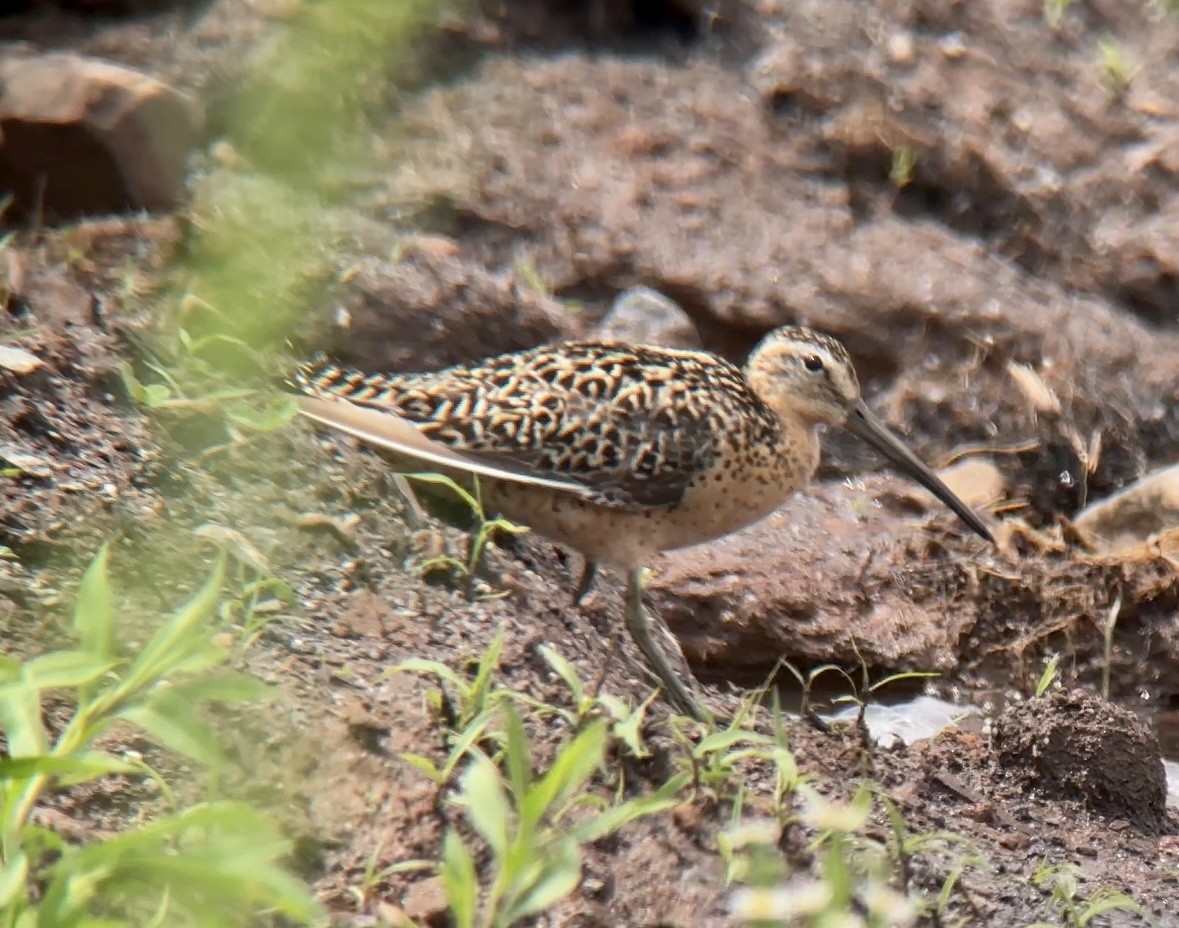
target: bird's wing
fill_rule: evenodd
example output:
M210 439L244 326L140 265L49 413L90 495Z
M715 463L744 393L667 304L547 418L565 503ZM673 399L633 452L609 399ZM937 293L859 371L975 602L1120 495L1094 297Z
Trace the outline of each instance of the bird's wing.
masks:
M451 468L480 476L491 477L546 487L589 496L585 487L570 481L542 478L523 469L484 461L474 455L462 453L429 438L412 422L394 413L359 404L343 399L330 399L305 394L296 400L300 412L312 420L376 446L419 460L425 464Z
M474 367L460 367L423 375L366 375L327 365L305 366L295 378L300 390L321 402L302 410L319 421L426 461L508 479L568 490L603 504L636 509L678 502L693 477L708 465L717 449L713 418L717 372L744 387L739 371L713 359L702 366L696 353L576 343L501 356ZM361 408L364 417L330 415L340 399ZM377 425L384 414L398 421L382 431Z

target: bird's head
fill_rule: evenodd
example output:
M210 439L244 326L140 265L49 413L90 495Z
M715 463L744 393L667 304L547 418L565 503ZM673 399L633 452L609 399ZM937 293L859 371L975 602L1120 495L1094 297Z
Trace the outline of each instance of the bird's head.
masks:
M974 532L989 540L993 540L990 532L974 512L962 501L896 436L870 411L861 398L858 379L847 350L832 337L802 327L786 326L770 332L753 351L746 365L746 378L754 392L786 423L800 422L807 428L821 423L842 426L867 442L901 470L931 491L960 517Z

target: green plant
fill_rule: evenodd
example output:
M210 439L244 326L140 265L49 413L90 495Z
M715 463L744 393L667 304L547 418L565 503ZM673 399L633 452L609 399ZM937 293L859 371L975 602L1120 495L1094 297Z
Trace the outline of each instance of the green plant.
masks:
M466 562L444 555L427 560L422 566L424 571L440 566L452 568L467 577L473 577L479 568L486 545L500 531L513 535L527 533L527 527L516 524L502 517L488 518L482 500L478 479L474 481L473 492L469 492L450 477L439 473L419 472L402 475L409 479L448 488L466 505L476 522L476 528L472 538Z
M492 760L480 751L473 752L456 801L491 852L489 885L480 887L474 866L475 852L454 828L446 832L439 871L444 883L454 924L459 928L505 928L526 916L548 908L570 893L580 881L581 846L616 831L635 819L673 807L688 777L675 776L654 793L628 800L618 799L595 812L586 809L600 803L584 791L588 780L603 763L609 733L605 719L591 722L558 750L547 772L534 776L530 749L522 722L510 701L501 705L504 723L506 779Z
M950 854L952 862L934 903L934 911L939 918L946 913L953 892L964 872L969 868L990 870L990 863L967 838L952 832L944 831L922 834L909 832L898 806L881 788L873 786L873 791L879 804L883 807L892 831L892 840L889 848L893 863L895 881L906 892L910 887L912 858L922 853L938 852Z
M1113 96L1118 96L1126 90L1140 69L1140 65L1132 60L1121 43L1111 35L1103 35L1098 40L1098 61L1103 87Z
M1057 29L1062 25L1064 17L1068 9L1075 0L1044 0L1043 9L1043 16L1046 23L1052 29Z
M435 864L432 860L421 859L402 861L383 867L377 867L385 848L383 842L378 842L367 856L360 879L348 886L347 890L355 901L358 910L363 911L368 905L377 887L387 878L402 873L409 873L435 869Z
M1148 915L1141 906L1123 892L1101 886L1087 896L1081 895L1080 882L1085 874L1081 868L1073 864L1057 865L1044 863L1033 876L1034 883L1050 892L1050 904L1057 908L1063 920L1060 924L1072 928L1086 928L1096 917L1116 911L1131 912L1144 918ZM1059 928L1056 923L1038 922L1028 928Z
M1053 654L1046 663L1035 689L1035 698L1043 697L1053 684L1059 678L1059 672L1060 654Z
M800 772L795 757L788 745L783 717L780 707L775 699L772 712L773 726L773 745L766 750L765 757L773 765L774 771L773 802L779 825L785 825L793 815L793 803L799 787L811 780L810 776Z
M309 922L318 912L308 892L279 866L291 846L263 816L239 802L215 801L201 803L105 839L74 845L31 820L34 811L50 791L71 788L99 778L123 775L150 776L170 798L169 785L143 761L120 757L99 747L100 739L120 723L134 725L155 741L214 770L225 761L215 733L197 712L202 704L252 701L267 697L270 691L252 676L220 669L227 653L213 642L218 630L214 617L224 576L224 555L199 591L160 627L138 653L124 658L118 652L115 600L107 575L109 552L104 546L84 573L78 592L73 624L78 649L46 653L23 662L10 657L0 657L0 722L7 744L7 756L0 761L0 924L13 928L159 924L191 925L244 923L254 913L271 909L299 922ZM43 710L46 693L64 691L72 698L73 712L56 734L47 726Z
M872 804L871 790L864 785L848 803L829 801L806 785L799 788L804 799L799 821L817 834L811 844L815 857L814 872L799 871L785 876L785 861L776 870L766 862L746 871L750 877L748 884L735 891L730 900L732 915L746 924L762 926L786 924L818 928L822 926L844 924L849 917L857 916L855 922L871 928L891 928L911 924L921 910L919 901L892 887L887 876L887 854L881 845L856 835L868 821Z
M893 151L890 168L890 181L898 191L903 189L911 183L916 165L916 154L913 146L906 144L898 145Z
M641 733L645 711L658 694L654 692L643 702L633 709L627 701L611 694L588 694L576 670L571 663L548 645L542 645L539 650L548 665L568 685L575 707L573 713L563 713L571 724L576 725L597 712L602 712L612 720L611 735L624 743L632 755L637 758L649 757L650 753L643 741Z
M411 672L435 677L453 691L448 695L444 687L431 692L428 697L435 711L448 717L448 755L440 767L426 756L413 752L402 752L401 758L424 772L438 785L448 782L462 760L486 734L500 704L513 698L515 694L507 689L492 689L492 675L498 664L503 645L503 635L499 632L479 660L473 677L469 680L441 662L416 658L407 660L390 669L381 679L403 672Z
M670 733L679 745L685 749L686 762L689 768L694 789L707 789L723 796L731 795L730 786L745 761L766 758L768 749L775 745L772 737L743 727L762 695L760 691L755 691L743 699L739 710L724 729L713 728L694 744L683 728L683 722L677 717L671 718Z
M552 296L552 290L545 282L534 265L522 258L515 264L515 271L528 287L541 296Z

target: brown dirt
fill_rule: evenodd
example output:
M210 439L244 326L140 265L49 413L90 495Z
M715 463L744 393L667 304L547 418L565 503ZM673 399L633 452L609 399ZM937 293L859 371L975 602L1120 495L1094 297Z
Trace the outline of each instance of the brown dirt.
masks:
M1003 482L998 550L961 535L946 515L842 436L832 435L817 488L749 532L659 563L650 596L723 708L782 657L803 670L833 661L857 671L935 670L954 692L1030 693L1048 653L1062 653L1065 681L1094 689L1103 663L1102 627L1118 603L1111 667L1113 698L1147 718L1179 701L1179 576L1159 548L1116 557L1083 550L1067 519L1179 453L1179 68L1179 20L1113 0L1071 3L1059 30L1045 25L1040 0L934 0L566 4L530 0L443 18L442 59L397 94L385 87L370 115L378 170L339 185L352 193L331 215L314 304L297 333L301 348L325 348L367 367L426 368L592 330L621 289L646 283L681 302L707 346L737 358L771 325L807 321L847 341L874 405L929 460L945 463L966 449L992 460ZM461 553L464 535L433 521L415 528L378 457L298 425L234 442L222 416L200 408L149 417L126 398L117 368L167 325L150 312L201 224L184 216L98 220L16 236L0 269L0 339L45 361L32 375L0 374L0 440L43 465L0 483L0 539L20 560L0 560L0 622L7 650L27 654L59 642L81 564L107 538L133 622L183 600L212 556L190 530L209 521L242 531L297 593L297 607L267 625L245 662L284 693L266 713L227 713L224 727L239 770L226 786L276 810L299 841L297 863L342 925L364 926L392 906L441 925L436 883L387 866L437 855L441 835L462 817L399 752L441 757L445 747L420 679L383 672L410 656L464 666L504 632L499 683L561 706L570 698L537 651L549 642L594 680L619 629L621 600L613 577L578 610L568 603L580 562L537 538L494 549L484 591L508 596L470 601L454 579L421 576L422 559L442 549ZM864 757L857 731L788 725L800 767L841 796L867 771L898 804L910 832L952 831L970 840L990 867L967 869L952 895L946 921L1008 926L1062 918L1033 878L1043 865L1079 864L1084 893L1105 886L1129 893L1159 925L1179 925L1179 821L1158 806L1157 750L1117 711L1062 694L1007 710L993 739L960 731ZM217 134L255 48L286 20L282 5L219 0L208 6L132 4L132 16L84 16L86 4L41 4L0 21L0 38L95 54L150 71L201 98ZM697 793L678 808L588 849L581 888L537 925L727 925L718 835L730 822L731 798ZM152 797L124 787L71 793L52 812L82 833L114 828L151 808ZM618 759L601 785L638 791L663 781L682 757L652 706L649 760ZM1097 37L1110 32L1140 69L1124 91L1103 87ZM640 700L647 692L628 645L607 669L603 690ZM929 851L908 862L909 884L936 896L954 858ZM209 158L193 177L196 204L233 169ZM1061 752L1056 770L1015 762L1044 742ZM565 733L556 721L531 731L542 759ZM765 810L769 776L753 769L747 809ZM1040 401L1012 365L1029 365L1058 404ZM904 187L889 178L903 153L915 165ZM366 865L381 875L358 895ZM176 759L152 758L184 780Z
M1055 799L1079 799L1095 812L1108 818L1127 820L1145 834L1158 834L1166 831L1166 781L1158 759L1160 752L1157 737L1128 711L1076 690L1055 692L1047 699L1013 707L996 720L992 738L1001 768L1014 779Z

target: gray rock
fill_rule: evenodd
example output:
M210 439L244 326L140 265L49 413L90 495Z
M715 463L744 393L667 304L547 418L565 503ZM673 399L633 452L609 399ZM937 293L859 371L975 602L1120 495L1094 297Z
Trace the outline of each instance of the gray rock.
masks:
M177 207L185 190L186 159L197 141L203 119L198 103L159 81L136 70L73 54L56 53L8 60L0 63L0 188L13 191L17 208L26 211L39 209L55 219L136 209L163 210Z

